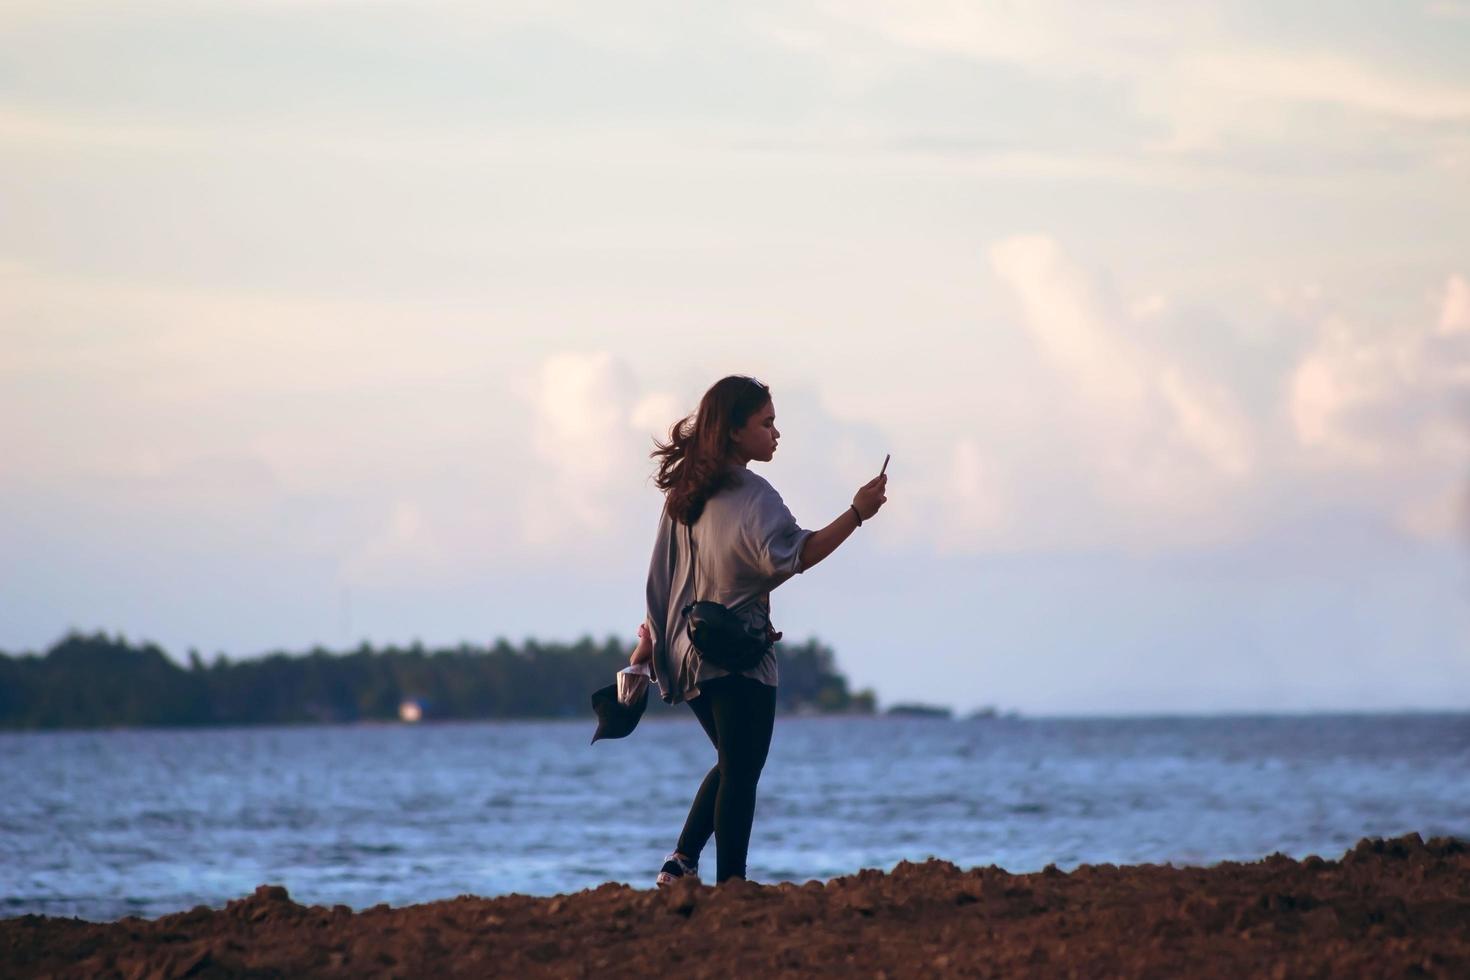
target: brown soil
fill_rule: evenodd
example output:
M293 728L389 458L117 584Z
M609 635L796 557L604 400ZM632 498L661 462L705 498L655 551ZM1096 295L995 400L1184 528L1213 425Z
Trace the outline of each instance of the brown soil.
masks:
M1272 858L1205 868L1100 865L1014 876L994 866L963 871L946 862L904 863L888 874L871 870L821 883L762 886L738 882L715 888L690 884L656 892L612 884L559 897L460 898L404 908L301 907L280 887L266 886L218 911L203 907L151 921L130 918L106 924L32 916L0 920L0 975L19 977L341 977L620 976L759 977L826 973L870 976L1085 977L1289 977L1470 976L1470 848L1458 840L1364 840L1340 860Z

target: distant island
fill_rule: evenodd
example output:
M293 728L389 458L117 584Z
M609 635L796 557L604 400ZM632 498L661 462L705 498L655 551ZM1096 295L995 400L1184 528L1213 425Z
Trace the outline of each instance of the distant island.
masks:
M502 640L489 647L465 644L430 650L418 644L377 648L365 643L351 651L334 652L318 647L302 653L276 652L232 660L219 653L208 663L193 649L181 664L152 643L133 645L123 637L72 632L43 653L0 654L0 729L41 729L285 724L591 717L590 692L609 683L626 663L632 644L612 637L598 643L588 638L569 644L526 641L517 646ZM849 692L847 679L836 669L834 651L813 638L800 644L777 644L781 679L777 705L782 712L874 714L876 701L873 691ZM650 698L651 715L665 709L655 692Z
M885 714L898 717L930 718L950 720L954 715L953 709L947 706L918 703L899 703L893 705L886 710Z

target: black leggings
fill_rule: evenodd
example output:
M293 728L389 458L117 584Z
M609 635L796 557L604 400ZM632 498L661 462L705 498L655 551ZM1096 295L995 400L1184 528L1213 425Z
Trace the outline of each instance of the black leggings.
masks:
M717 882L744 876L755 807L757 784L771 743L776 705L776 688L744 676L730 675L700 683L700 695L688 702L718 752L718 763L708 772L696 794L678 842L677 851L691 862L696 861L712 833L717 840Z

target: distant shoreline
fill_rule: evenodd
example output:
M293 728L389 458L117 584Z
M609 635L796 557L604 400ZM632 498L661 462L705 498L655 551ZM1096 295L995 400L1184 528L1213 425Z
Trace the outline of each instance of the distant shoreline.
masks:
M526 640L516 646L502 639L488 646L358 648L340 653L318 648L302 653L274 652L238 661L219 656L208 662L193 650L183 664L153 644L133 645L121 637L72 633L42 654L0 655L0 730L77 730L127 728L185 728L352 723L591 718L590 696L626 666L631 645L615 638L559 643ZM775 646L781 674L777 709L786 712L872 713L877 707L872 691L851 691L831 649L815 639ZM650 707L653 714L663 710L654 694Z

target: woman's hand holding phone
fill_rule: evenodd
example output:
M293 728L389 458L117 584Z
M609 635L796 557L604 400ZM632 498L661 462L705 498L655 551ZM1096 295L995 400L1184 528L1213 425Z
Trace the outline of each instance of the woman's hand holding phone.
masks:
M886 501L886 487L887 483L886 468L890 457L886 456L884 461L883 468L879 475L861 487L854 496L852 503L862 520L866 521L876 514Z

